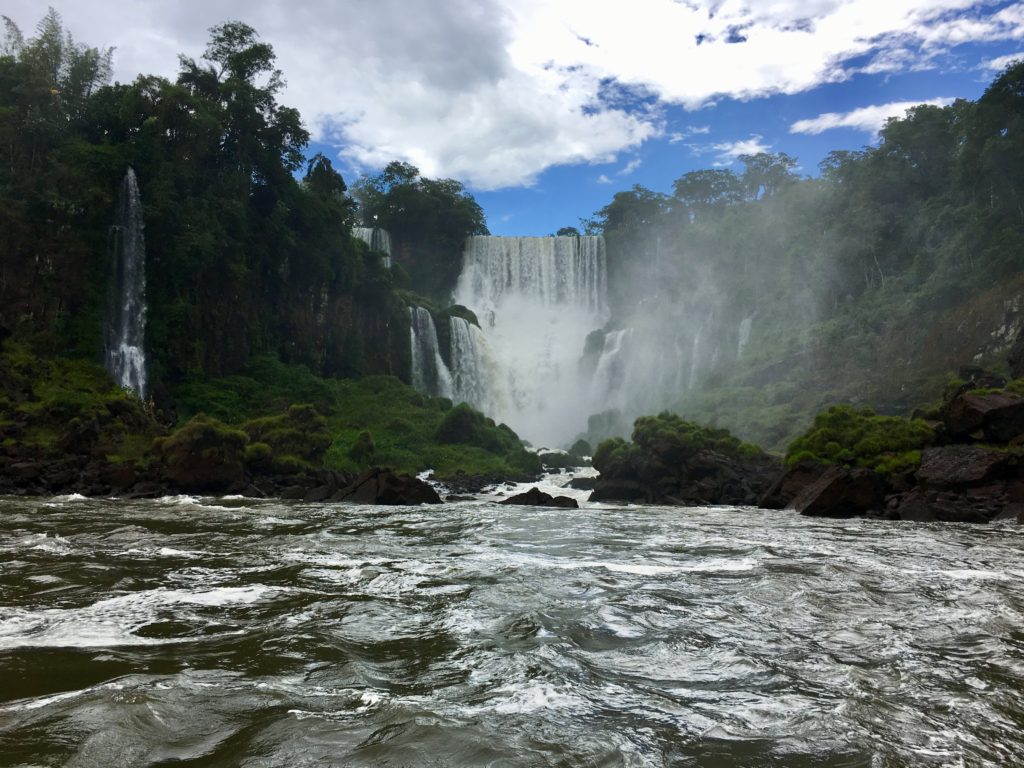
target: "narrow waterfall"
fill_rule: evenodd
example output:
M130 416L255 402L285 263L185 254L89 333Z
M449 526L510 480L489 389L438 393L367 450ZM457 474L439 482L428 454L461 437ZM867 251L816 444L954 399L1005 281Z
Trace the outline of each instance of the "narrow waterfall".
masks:
M745 349L749 342L750 336L752 329L753 316L747 316L740 323L738 331L737 359L741 358Z
M607 319L605 250L602 237L476 237L467 239L462 271L455 292L455 301L475 311L494 353L493 372L488 379L489 416L506 423L534 444L558 445L582 430L592 410L589 382L581 380L578 363L588 333L601 327Z
M452 380L451 375L440 353L436 329L430 312L422 307L416 306L410 308L411 322L411 340L412 384L419 391L433 396L452 397Z
M146 312L145 293L145 254L144 227L138 183L133 169L129 168L122 183L115 222L110 231L110 247L113 273L105 334L105 365L115 382L144 399L147 393L147 375L144 345Z
M461 317L451 316L449 320L450 328L450 350L452 389L452 399L456 402L465 402L486 413L492 412L495 407L493 385L496 368L493 352L483 332L476 326Z
M617 402L616 395L621 396L627 393L626 379L629 371L629 362L626 358L628 351L629 341L633 334L633 329L629 328L610 332L606 334L601 354L596 367L591 384L592 391L596 402L609 406L621 407L626 404Z
M391 243L389 231L376 227L353 227L352 235L366 243L370 247L371 251L381 254L382 263L385 268L391 268Z

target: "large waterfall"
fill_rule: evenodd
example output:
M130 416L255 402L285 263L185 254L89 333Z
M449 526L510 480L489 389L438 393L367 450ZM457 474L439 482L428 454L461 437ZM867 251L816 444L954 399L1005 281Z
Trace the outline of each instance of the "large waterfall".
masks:
M467 239L463 268L455 293L455 301L475 311L484 331L479 337L458 335L467 329L452 327L453 365L457 370L458 394L499 421L505 421L523 437L538 445L560 445L582 430L594 405L588 394L589 389L580 372L579 362L587 335L606 321L606 269L603 237L486 237L480 236Z
M389 231L376 227L353 227L352 235L366 243L370 247L371 251L381 254L382 262L386 269L391 267L391 243Z
M129 389L141 398L146 396L147 376L144 346L146 305L145 300L145 254L144 227L138 183L133 169L129 168L123 180L115 222L110 231L113 275L105 337L105 362L107 370L121 387Z

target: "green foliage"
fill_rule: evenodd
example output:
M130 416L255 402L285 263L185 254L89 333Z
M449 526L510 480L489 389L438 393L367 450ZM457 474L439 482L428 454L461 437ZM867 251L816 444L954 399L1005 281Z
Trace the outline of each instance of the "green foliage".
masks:
M586 440L581 438L575 441L569 449L569 455L576 457L580 457L592 456L593 452L591 445Z
M255 360L242 375L192 382L179 388L179 410L184 418L203 411L244 428L256 443L264 443L270 450L269 458L260 447L246 461L270 461L274 471L292 473L319 466L353 472L364 468L370 462L413 474L431 468L441 477L459 473L513 476L533 475L541 470L536 456L524 450L513 432L470 410L473 435L468 443L445 443L435 437L447 414L455 411L450 400L427 397L392 376L370 376L357 380L320 379L302 365L290 365L265 357ZM366 448L367 438L372 451L354 450L358 444Z
M367 466L372 462L376 447L371 434L368 430L363 430L359 434L349 450L349 457L357 464L361 466Z
M199 413L164 439L160 438L154 442L154 449L162 462L166 475L186 490L205 491L224 491L244 478L243 466L249 439L244 431L232 428L218 420Z
M640 417L635 421L632 440L641 450L661 456L670 463L680 463L700 450L711 450L729 457L756 457L764 454L758 447L743 442L724 429L700 425L686 420L677 414L665 411L655 416Z
M920 450L934 440L934 431L922 420L878 415L870 408L857 409L847 405L837 405L830 408L816 416L809 430L791 444L786 457L787 464L792 465L802 460L812 460L821 464L866 467L886 475L913 466L920 461Z
M361 178L355 186L354 194L359 203L360 215L366 226L379 226L390 232L397 259L407 271L418 292L438 301L445 301L451 293L461 268L463 247L466 236L488 234L483 210L460 182L450 179L435 180L421 177L416 167L404 162L391 162L379 175Z
M135 396L116 387L104 369L90 360L48 359L40 357L26 344L9 339L0 348L0 423L4 424L4 438L41 458L61 458L67 452L91 453L98 458L115 456L124 461L141 459L152 439L162 431Z

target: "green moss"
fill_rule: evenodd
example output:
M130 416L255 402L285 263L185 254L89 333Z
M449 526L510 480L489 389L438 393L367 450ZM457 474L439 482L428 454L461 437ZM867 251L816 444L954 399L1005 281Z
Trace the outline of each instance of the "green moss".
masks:
M821 464L866 467L885 475L916 465L920 460L920 450L934 440L934 431L922 420L878 415L870 408L857 409L847 405L838 405L818 414L809 430L791 444L786 459L788 466L803 460L812 460Z

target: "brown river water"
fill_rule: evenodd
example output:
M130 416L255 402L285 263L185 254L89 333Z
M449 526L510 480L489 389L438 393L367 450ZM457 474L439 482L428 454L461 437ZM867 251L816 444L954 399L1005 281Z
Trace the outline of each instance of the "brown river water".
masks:
M7 766L880 766L1006 766L1024 764L1024 527L805 520L790 512L589 505L579 511L501 506L487 500L410 509L185 497L130 501L62 498L0 500L0 764Z

